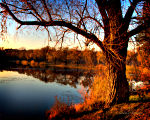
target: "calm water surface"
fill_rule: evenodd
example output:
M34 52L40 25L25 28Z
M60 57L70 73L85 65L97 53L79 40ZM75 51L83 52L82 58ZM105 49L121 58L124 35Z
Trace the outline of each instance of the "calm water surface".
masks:
M32 119L37 118L45 120L45 114L46 110L49 110L55 102L55 98L56 96L61 98L61 100L67 103L69 102L78 103L82 101L82 95L78 92L84 89L84 88L81 84L77 83L74 87L68 84L62 84L55 80L52 82L45 82L35 77L20 73L17 71L7 71L5 70L0 72L0 119L5 119L10 117L15 119L26 118L28 119L32 117ZM61 79L63 79L59 81L63 81L64 77L60 77L60 75L56 77ZM35 76L37 76L41 73L36 73L34 74L39 74ZM80 79L84 78L83 77L83 76L79 78Z

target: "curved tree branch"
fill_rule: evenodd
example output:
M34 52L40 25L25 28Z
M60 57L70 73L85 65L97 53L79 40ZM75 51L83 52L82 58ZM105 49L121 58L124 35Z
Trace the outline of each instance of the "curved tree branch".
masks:
M25 2L27 6L28 4L28 6L37 16L37 18L38 16L41 21L45 21L37 11L33 6L32 4L27 1Z
M107 15L106 10L107 1L105 0L104 1L100 0L95 0L98 6L99 10L100 14L101 12L102 19L104 26L105 38L108 38L109 36L110 30L109 19Z
M45 0L42 0L43 4L44 4L44 8L45 8L50 20L52 20L52 19L51 15L49 11Z
M84 16L86 17L82 18L83 20L86 19L91 19L95 21L100 27L104 29L104 27L96 18L89 16ZM80 22L80 21L79 20L79 22Z
M122 27L127 26L128 27L130 23L132 15L134 11L137 4L141 1L143 0L133 0L135 1L131 2L130 1L131 5L128 9L125 15L123 20L124 22L124 26ZM128 29L127 27L126 29Z
M23 21L17 18L12 12L6 4L2 3L0 3L0 6L4 8L14 20L18 23L22 25L32 25L47 26L61 26L66 27L70 29L78 34L80 34L85 37L89 39L96 44L104 51L105 51L105 48L103 44L94 34L86 32L85 30L77 27L68 22L61 20L63 21L48 21L50 22L42 21Z
M145 26L143 24L139 25L139 26L132 30L127 33L128 37L130 37L139 33L142 31L147 29L150 28L150 24L149 24L146 26Z

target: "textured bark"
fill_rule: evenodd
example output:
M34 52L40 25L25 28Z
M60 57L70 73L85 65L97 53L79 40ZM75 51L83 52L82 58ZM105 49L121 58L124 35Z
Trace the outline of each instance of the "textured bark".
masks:
M121 68L117 68L110 64L108 64L108 72L106 76L107 76L108 85L109 85L108 93L108 97L106 103L107 104L114 104L118 103L127 102L129 99L129 86L126 78L125 71L125 65L121 66L119 67Z
M114 64L107 63L107 68L105 69L96 76L95 76L90 96L93 102L91 103L105 103L105 107L108 107L114 104L122 103L124 102L128 102L129 98L129 86L126 77L125 70L126 72L125 64L122 64L120 67L120 68L114 66Z
M106 98L106 104L110 105L115 104L126 102L129 100L129 87L128 82L126 76L126 61L127 51L128 41L128 37L125 36L125 33L123 29L117 30L119 29L114 29L114 25L113 28L113 29L109 30L113 32L112 33L109 42L111 44L109 47L109 49L112 51L107 51L103 54L107 57L106 58L107 63L106 64L107 68L106 79L108 87L106 87L108 92ZM116 39L117 38L119 39Z
M114 24L111 30L110 28L111 33L110 38L111 39L107 40L107 44L111 44L105 48L108 48L104 51L104 55L106 58L106 65L107 67L102 76L101 73L97 76L95 78L92 89L92 96L95 100L93 101L98 102L105 102L106 107L108 107L114 104L116 104L126 102L129 100L129 87L128 82L126 76L126 58L127 54L128 38L123 31L125 30L121 29L118 31L117 26L115 30L115 26Z
M122 65L120 65L120 68L115 66L109 62L108 64L107 62L107 68L105 69L96 76L95 76L91 91L90 97L92 102L92 104L99 103L104 103L106 108L107 108L115 104L127 102L129 101L129 87L128 82L126 78L126 70L125 63L122 63Z

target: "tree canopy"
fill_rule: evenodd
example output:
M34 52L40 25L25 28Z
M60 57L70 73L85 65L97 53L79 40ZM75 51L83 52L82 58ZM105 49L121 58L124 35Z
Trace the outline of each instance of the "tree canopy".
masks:
M54 1L48 0L37 0L39 1L33 0L3 0L0 4L2 9L0 14L4 17L2 19L3 23L2 32L6 32L6 27L4 26L7 19L8 15L18 23L20 24L19 28L24 25L36 25L38 30L39 26L44 26L45 29L50 33L49 29L46 27L53 26L62 26L58 28L63 32L63 33L61 37L63 42L64 35L72 31L78 34L80 34L86 38L86 44L88 45L90 41L96 43L103 51L105 48L105 46L110 46L106 43L110 37L111 30L110 29L111 26L119 28L118 29L118 33L122 29L124 29L124 32L127 32L127 36L130 37L138 33L147 27L149 27L149 25L145 26L143 23L137 24L137 20L141 17L142 7L144 3L143 1L147 1L145 0L132 0L127 1L127 0L123 1L119 0L108 0L110 1L105 0L99 1L101 0L83 0L85 1L77 0L64 0L59 1L53 0ZM119 22L115 25L112 21L116 21L118 19ZM132 29L128 27L131 25L132 27L134 26L138 26L133 29ZM54 27L53 27L54 29L59 29ZM56 33L56 36L58 36L58 33ZM55 31L58 32L57 30Z

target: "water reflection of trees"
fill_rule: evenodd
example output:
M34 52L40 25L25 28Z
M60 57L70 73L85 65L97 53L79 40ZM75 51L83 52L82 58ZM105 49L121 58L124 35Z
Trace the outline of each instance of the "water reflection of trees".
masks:
M65 85L69 85L76 88L77 85L79 84L85 86L83 87L87 87L91 85L93 78L93 74L95 73L91 70L72 69L64 68L58 68L54 67L48 68L21 68L21 67L14 69L9 69L13 71L18 71L19 73L28 75L29 76L33 76L34 78L38 78L38 79L47 83L50 82L54 82L59 83Z

